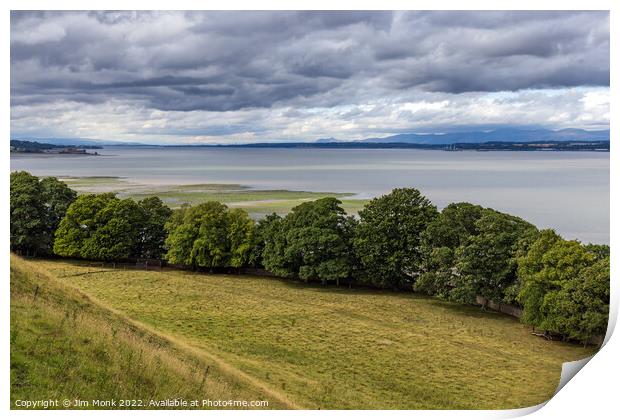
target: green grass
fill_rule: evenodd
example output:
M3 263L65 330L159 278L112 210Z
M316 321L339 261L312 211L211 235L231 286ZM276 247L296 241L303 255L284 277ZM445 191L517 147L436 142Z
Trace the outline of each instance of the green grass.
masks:
M263 277L196 274L172 270L150 271L97 270L59 261L36 262L38 267L128 317L191 347L217 357L302 407L311 408L408 409L499 409L530 406L549 400L558 384L562 363L591 355L595 349L541 339L530 334L530 329L509 316L444 302L414 294L315 286Z
M59 177L59 180L63 181L71 188L81 193L90 193L113 192L122 191L122 190L131 186L131 184L123 178L112 176L86 176L82 177Z
M368 200L346 199L354 194L349 193L317 192L281 190L255 190L239 184L197 184L175 185L143 185L132 183L117 177L78 177L62 179L72 188L81 193L116 192L120 198L132 198L138 200L155 195L172 208L177 208L186 203L193 205L208 201L219 201L232 207L246 209L250 214L259 215L275 212L279 214L286 214L294 207L306 201L330 196L342 199L344 208L349 212L356 213Z
M15 400L73 400L77 398L88 401L99 400L141 399L145 405L151 400L163 400L168 398L226 400L268 400L271 408L283 408L288 406L239 377L229 367L162 336L95 303L80 293L72 286L61 283L36 263L11 256L11 327L10 336L11 358L11 407L16 409Z
M243 208L251 215L258 216L262 216L267 214L276 213L283 216L290 212L292 208L303 203L303 202L334 195L324 194L326 195L320 195L310 198L287 200L270 200L247 202L231 202L225 203L232 208ZM349 214L356 214L370 200L341 199L343 209Z
M194 190L173 188L169 190L160 190L141 192L125 192L121 194L134 198L139 199L149 196L156 195L166 202L172 204L186 203L195 204L207 201L217 201L225 203L263 201L286 201L291 200L314 199L330 196L343 197L349 196L351 194L337 194L326 192L312 192L277 190L253 190L249 189L229 190L218 190L196 189Z

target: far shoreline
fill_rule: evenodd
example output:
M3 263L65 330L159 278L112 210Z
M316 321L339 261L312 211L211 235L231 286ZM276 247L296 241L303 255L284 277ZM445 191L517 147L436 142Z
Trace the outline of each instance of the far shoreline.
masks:
M116 147L154 147L177 148L216 148L247 149L277 148L282 149L323 149L340 150L352 149L356 150L377 149L404 149L435 150L451 152L466 151L555 151L575 151L610 152L610 142L600 142L499 142L477 143L427 144L397 143L357 143L351 142L329 143L266 143L244 144L222 144L214 145L210 144L176 145L112 146Z

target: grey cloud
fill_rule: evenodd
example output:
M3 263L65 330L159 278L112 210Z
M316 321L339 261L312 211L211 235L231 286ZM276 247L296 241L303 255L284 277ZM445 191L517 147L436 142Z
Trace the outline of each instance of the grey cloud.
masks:
M316 106L355 103L363 98L410 89L422 91L456 93L475 91L487 92L546 87L609 86L609 15L603 12L359 12L12 12L11 17L11 84L13 105L35 101L79 100L88 96L88 101L135 100L155 109L220 111L292 105Z
M460 128L475 129L513 125L543 126L549 128L576 127L594 129L607 128L609 123L609 93L607 88L573 88L548 91L526 90L515 92L450 94L434 92L403 92L398 95L385 96L357 105L336 106L332 108L313 108L302 102L296 106L223 111L161 111L143 106L136 100L112 100L99 103L83 101L60 101L53 103L40 101L11 107L11 131L13 136L83 137L154 142L237 142L281 140L313 140L326 137L345 139L367 138L406 132L438 132L453 131ZM346 95L346 91L339 88L335 97ZM314 104L313 98L307 98L308 104Z

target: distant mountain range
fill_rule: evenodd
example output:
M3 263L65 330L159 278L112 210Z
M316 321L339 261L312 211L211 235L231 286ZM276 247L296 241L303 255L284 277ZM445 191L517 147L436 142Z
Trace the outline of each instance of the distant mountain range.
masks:
M518 143L539 142L580 141L596 142L597 141L610 141L610 130L601 130L591 131L571 128L559 130L535 129L502 128L494 130L446 133L418 134L413 133L396 135L380 138L369 138L352 141L363 143L405 143L409 144L446 145L458 143L477 143L500 142ZM316 143L328 143L345 142L333 138L316 140Z
M309 142L299 142L295 141L254 143L246 146L259 145L263 147L294 144L314 146L329 145L342 145L349 144L355 148L355 144L380 144L393 145L399 144L420 145L441 145L466 144L501 143L568 142L610 142L610 130L587 130L570 128L559 130L520 128L508 128L504 127L492 130L485 130L426 134L414 133L404 133L380 138L376 137L356 140L341 140L331 137ZM94 139L76 138L19 138L19 140L33 141L55 145L94 146L150 146L144 143ZM171 146L201 146L180 143ZM222 144L218 146L228 146L228 144Z

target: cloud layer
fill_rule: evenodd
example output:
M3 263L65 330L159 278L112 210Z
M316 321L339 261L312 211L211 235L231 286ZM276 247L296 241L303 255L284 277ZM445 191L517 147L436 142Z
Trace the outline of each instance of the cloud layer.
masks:
M152 141L198 141L305 140L327 136L355 138L407 131L442 130L454 126L521 124L555 127L575 126L589 128L607 127L609 118L609 15L604 12L124 12L12 12L11 17L11 102L13 135L84 137Z

